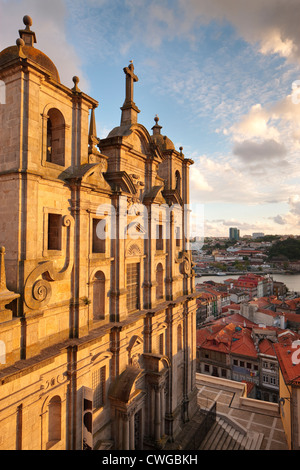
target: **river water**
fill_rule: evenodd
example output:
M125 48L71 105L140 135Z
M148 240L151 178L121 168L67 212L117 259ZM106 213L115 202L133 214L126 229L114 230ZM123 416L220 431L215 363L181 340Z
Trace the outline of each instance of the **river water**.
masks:
M289 291L300 292L300 274L296 274L292 275L288 274L271 274L274 281L282 282L288 287ZM196 279L196 284L201 283L205 281L211 280L222 284L224 280L229 278L236 279L241 275L235 275L227 274L224 276L209 276L203 275L199 278L198 276Z

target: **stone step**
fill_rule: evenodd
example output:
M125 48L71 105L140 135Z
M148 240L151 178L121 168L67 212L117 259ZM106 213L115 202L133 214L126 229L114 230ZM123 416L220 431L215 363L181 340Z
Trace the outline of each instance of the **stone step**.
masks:
M261 448L263 438L263 434L254 432L250 432L233 422L231 423L228 418L224 419L221 417L217 417L215 423L210 430L200 446L199 450L257 450Z

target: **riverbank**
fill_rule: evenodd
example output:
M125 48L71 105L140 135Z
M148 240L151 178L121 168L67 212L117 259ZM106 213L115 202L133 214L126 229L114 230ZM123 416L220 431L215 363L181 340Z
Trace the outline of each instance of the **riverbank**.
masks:
M285 273L281 271L277 274L278 273L264 273L260 272L256 274L265 275L269 274L273 277L273 281L282 282L286 285L290 292L300 292L300 273L293 274ZM237 279L241 274L245 274L245 272L239 273L225 273L225 275L219 275L219 276L214 273L211 275L207 274L199 276L201 277L196 277L196 284L199 284L209 280L213 281L217 283L221 283L227 278Z

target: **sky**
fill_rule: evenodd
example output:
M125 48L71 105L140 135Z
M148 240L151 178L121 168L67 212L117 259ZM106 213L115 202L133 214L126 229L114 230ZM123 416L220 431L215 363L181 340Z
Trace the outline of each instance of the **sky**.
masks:
M36 47L46 53L56 65L63 85L73 87L72 77L76 75L80 79L79 88L100 102L96 114L98 137L105 138L112 129L119 125L125 94L125 76L122 69L132 60L139 80L134 87L134 100L141 111L137 120L151 132L157 114L163 133L172 140L177 150L182 146L185 157L193 159L194 163L190 169L191 200L196 213L204 214L203 236L228 236L230 227L238 227L242 236L254 233L300 235L300 160L298 156L300 148L300 0L161 0L0 0L0 50L15 43L25 15L31 15L37 39Z

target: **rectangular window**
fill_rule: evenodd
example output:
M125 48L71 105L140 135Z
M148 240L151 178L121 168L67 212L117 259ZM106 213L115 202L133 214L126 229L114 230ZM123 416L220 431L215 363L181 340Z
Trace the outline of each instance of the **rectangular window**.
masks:
M176 247L180 247L181 241L181 234L180 227L177 227L175 230L176 246Z
M159 224L156 228L156 250L163 250L163 225Z
M62 216L58 214L50 214L49 212L48 217L48 250L61 250L62 220Z
M139 263L133 263L127 265L126 279L127 293L127 307L128 311L138 310L140 301L139 295L140 289L140 268Z
M106 382L106 366L102 366L99 370L93 372L92 377L92 387L94 392L93 397L93 402L94 408L98 409L99 408L103 406L104 406L105 402Z
M161 333L158 338L158 342L159 354L163 355L164 353L164 335L165 334Z
M23 406L22 404L17 407L17 420L16 439L16 450L22 450L22 434L23 422L22 424L23 418Z
M106 244L106 240L105 238L103 239L98 236L97 231L97 226L100 221L100 219L93 219L93 224L92 231L93 229L92 240L92 252L95 253L105 253ZM102 230L99 230L99 232L102 232Z

